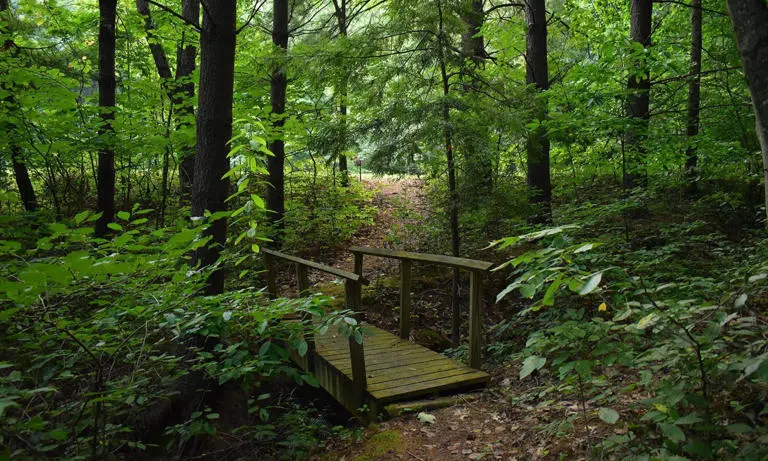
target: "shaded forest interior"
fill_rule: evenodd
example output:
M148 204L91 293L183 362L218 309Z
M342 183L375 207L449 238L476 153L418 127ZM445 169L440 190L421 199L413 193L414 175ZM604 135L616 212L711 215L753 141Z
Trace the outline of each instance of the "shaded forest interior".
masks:
M765 459L768 455L768 6L767 0L253 0L0 0L0 460L9 459L585 459ZM372 338L363 322L453 359L434 367L483 366L484 391L395 407L342 409L292 357L310 357L318 334L349 342L352 356ZM350 247L382 248L493 262L482 283L458 268L367 257L361 272ZM305 272L288 263L265 263L265 248L328 265L331 272ZM339 273L372 283L357 285L353 303Z

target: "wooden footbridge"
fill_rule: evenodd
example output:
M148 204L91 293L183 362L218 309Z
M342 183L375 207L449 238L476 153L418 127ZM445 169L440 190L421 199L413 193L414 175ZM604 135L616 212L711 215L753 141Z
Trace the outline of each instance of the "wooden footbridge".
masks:
M301 296L309 293L308 271L312 269L330 274L345 281L345 307L354 312L364 311L361 301L361 287L370 283L363 276L363 256L397 259L400 265L400 326L399 337L370 325L364 325L368 333L360 343L351 337L332 331L308 340L308 352L302 356L294 352L291 357L303 369L314 374L320 385L353 414L360 414L363 408L366 419L375 418L386 405L452 392L459 392L485 386L490 376L481 370L481 332L482 328L481 297L483 275L494 265L489 262L446 256L371 248L351 247L350 251L354 254L354 273L264 248L269 295L277 298L276 263L282 261L295 264L298 288ZM445 356L409 341L411 305L411 275L412 263L434 264L469 271L470 278L469 366L463 365Z

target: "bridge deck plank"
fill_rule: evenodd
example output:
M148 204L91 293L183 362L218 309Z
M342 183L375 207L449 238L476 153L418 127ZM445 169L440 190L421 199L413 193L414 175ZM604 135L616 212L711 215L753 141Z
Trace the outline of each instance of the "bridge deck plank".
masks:
M447 390L459 390L473 388L486 384L490 378L487 373L470 368L429 349L402 339L388 332L369 325L363 325L368 333L364 338L364 350L368 385L367 390L372 398L383 404L429 395L438 394ZM338 333L330 332L315 337L316 353L330 366L351 380L352 376L347 337Z

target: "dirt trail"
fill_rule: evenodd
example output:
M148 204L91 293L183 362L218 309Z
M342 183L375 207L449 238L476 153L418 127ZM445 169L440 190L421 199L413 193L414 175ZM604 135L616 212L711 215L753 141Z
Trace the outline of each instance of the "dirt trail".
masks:
M379 248L394 248L411 251L418 251L418 236L409 230L411 226L419 226L428 215L429 211L423 180L412 178L400 179L384 177L363 180L367 189L377 191L372 203L379 211L374 220L374 224L363 229L351 238L348 246L355 246ZM379 276L391 274L397 272L397 261L389 259L368 257L364 261L364 275L371 280ZM318 259L326 264L349 271L353 270L354 259L351 253L344 250L319 255ZM310 280L314 283L328 278L318 274L316 280Z
M563 401L543 407L511 402L509 397L522 394L532 383L518 380L518 368L502 365L487 367L492 382L479 399L468 401L457 395L456 405L427 412L435 418L433 423L421 421L416 414L406 414L367 428L360 441L338 440L330 442L325 453L319 453L314 459L325 461L414 460L418 461L563 459L583 459L588 438L577 425L567 437L562 437L561 427L564 417L574 418L579 415L576 403ZM373 225L353 236L350 246L394 248L419 252L418 234L412 226L421 226L430 212L423 181L411 178L405 179L364 179L367 188L377 190L373 204L380 210ZM440 329L437 325L446 319L431 306L447 303L445 299L431 299L432 294L419 301L417 296L414 311L414 329L429 327ZM379 312L368 312L368 320L383 328L396 328L392 310L397 302L396 288L388 291L380 286L376 303L386 306ZM398 274L397 261L380 258L365 257L364 275L371 280ZM319 260L345 270L353 270L353 255L346 250L319 256ZM332 279L318 274L316 282L327 282ZM541 425L553 425L551 431L540 431ZM599 427L591 426L590 437L594 436ZM438 287L427 292L442 292L444 287Z

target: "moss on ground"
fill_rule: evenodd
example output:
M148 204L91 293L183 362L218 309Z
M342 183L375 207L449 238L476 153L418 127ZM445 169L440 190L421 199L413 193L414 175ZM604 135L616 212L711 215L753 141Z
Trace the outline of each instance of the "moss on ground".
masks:
M399 431L393 430L379 432L375 434L366 441L361 454L354 458L354 461L374 461L379 457L387 453L403 453L406 448L402 435Z

